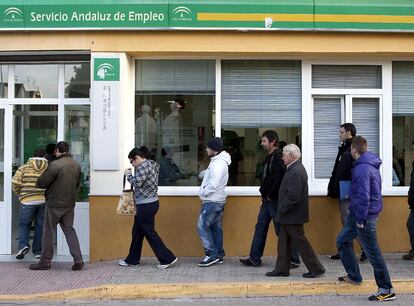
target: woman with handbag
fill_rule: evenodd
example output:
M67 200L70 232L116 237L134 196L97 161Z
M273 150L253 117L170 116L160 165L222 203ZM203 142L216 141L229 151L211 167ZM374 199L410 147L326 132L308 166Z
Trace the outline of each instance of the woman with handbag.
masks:
M125 169L125 175L128 181L134 189L134 196L136 207L136 213L132 230L132 239L128 256L118 262L120 266L129 267L137 267L140 263L143 239L146 238L150 246L154 252L160 263L157 267L160 269L165 269L176 263L177 259L175 255L167 248L155 230L155 216L159 208L159 204L157 192L158 188L159 165L155 161L151 160L151 154L147 147L143 146L142 147L133 149L128 156L130 162L135 169L135 175L133 175L131 169Z

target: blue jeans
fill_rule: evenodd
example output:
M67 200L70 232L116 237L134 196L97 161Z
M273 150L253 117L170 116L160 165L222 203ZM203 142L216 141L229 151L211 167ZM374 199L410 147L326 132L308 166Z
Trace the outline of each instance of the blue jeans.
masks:
M35 221L35 225L34 236L32 247L32 252L36 255L41 254L42 246L42 241L43 229L45 210L45 204L37 205L29 205L21 204L20 207L19 232L19 250L29 245L31 225L33 220Z
M280 231L280 224L275 222L274 219L277 213L277 201L270 201L263 199L260 208L258 216L249 256L251 260L257 264L261 264L261 258L263 255L270 223L272 220L274 227L276 236L278 236ZM292 256L291 261L298 264L300 263L300 259L299 254L297 250L292 250L291 252Z
M223 241L223 233L222 224L224 209L224 203L208 202L203 202L201 208L199 217L197 225L199 235L203 246L205 250L205 254L210 257L215 259L215 258L224 256Z
M377 219L367 220L362 229L357 228L355 218L350 214L347 219L345 224L338 236L336 243L342 263L347 273L349 278L356 282L362 282L362 277L360 273L359 266L354 252L352 240L358 237L360 242L369 261L373 267L376 283L379 288L387 292L392 288L392 285L388 270L377 242L377 238L376 229Z

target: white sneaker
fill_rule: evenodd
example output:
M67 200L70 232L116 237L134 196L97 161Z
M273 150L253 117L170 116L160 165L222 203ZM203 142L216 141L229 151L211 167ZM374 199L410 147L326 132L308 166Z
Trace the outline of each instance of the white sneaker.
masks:
M136 267L140 266L139 262L138 264L130 264L124 261L126 260L122 259L118 261L119 266L128 267Z
M157 268L161 270L169 268L171 266L177 262L178 258L175 258L171 263L162 265L162 264L157 265Z
M39 254L35 255L35 257L36 259L40 259L41 258L41 254Z
M24 247L18 251L17 256L16 254L16 259L20 259L19 260L23 259L28 252L29 252L30 248L29 246L26 246Z

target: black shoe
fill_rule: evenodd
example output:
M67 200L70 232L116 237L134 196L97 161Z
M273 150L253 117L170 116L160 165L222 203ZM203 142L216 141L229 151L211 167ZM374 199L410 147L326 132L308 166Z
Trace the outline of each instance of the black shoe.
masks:
M74 271L81 270L84 266L84 262L75 262L72 267L73 272Z
M377 294L370 296L369 299L371 301L387 301L394 300L395 298L395 293L390 293L386 294L384 293L377 293Z
M219 260L218 260L217 264L223 264L224 262L224 258L219 256Z
M402 256L403 259L406 260L414 260L414 253L410 252L409 253Z
M367 261L368 258L367 257L365 253L366 252L362 252L360 258L360 262L363 262Z
M29 252L30 248L29 246L26 246L24 247L18 251L17 256L16 254L16 259L20 259L19 260L23 259L28 252Z
M51 266L51 264L50 263L46 263L42 261L39 261L39 262L35 264L31 264L29 267L30 270L49 270Z
M198 266L203 267L207 267L212 265L218 262L219 260L219 258L218 257L214 258L208 256L204 256L204 258L199 262Z
M279 271L275 269L276 270L271 271L266 273L266 276L271 277L289 277L289 273L287 272Z
M329 257L333 260L340 260L340 256L338 252L337 254L333 255L332 255Z
M314 278L322 276L324 274L325 274L326 271L323 267L322 270L316 271L317 272L312 272L304 273L303 276L305 278Z
M300 267L300 263L295 262L291 261L290 264L290 269L294 269Z
M257 263L253 262L250 258L245 258L247 259L239 259L240 263L244 264L243 265L255 267L260 267L261 265L261 263Z

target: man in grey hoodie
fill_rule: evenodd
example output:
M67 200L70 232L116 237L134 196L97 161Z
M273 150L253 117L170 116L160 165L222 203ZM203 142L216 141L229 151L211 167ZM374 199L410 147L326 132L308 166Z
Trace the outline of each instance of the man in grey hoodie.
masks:
M205 251L205 255L198 265L201 267L206 267L218 263L223 263L224 252L223 245L223 237L222 222L225 202L227 195L225 190L228 180L228 167L231 162L231 158L229 154L223 150L223 143L222 139L218 137L214 137L208 141L206 152L211 159L208 169L199 174L203 179L202 183L199 190L199 196L202 202L200 213L197 226L199 235Z

